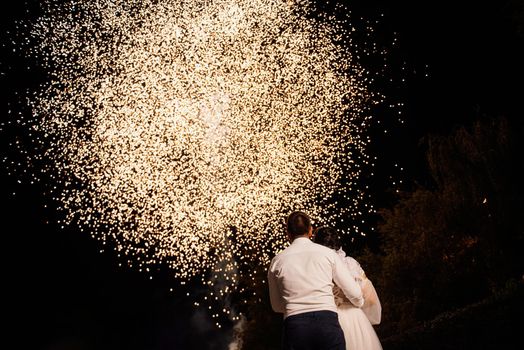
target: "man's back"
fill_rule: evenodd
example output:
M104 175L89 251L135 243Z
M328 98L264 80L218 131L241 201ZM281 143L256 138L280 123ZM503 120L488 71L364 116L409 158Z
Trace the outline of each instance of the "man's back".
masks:
M269 287L272 306L275 312L283 312L285 317L307 312L318 311L337 311L333 295L333 281L337 282L351 301L360 307L362 300L360 289L356 282L352 280L348 271L336 253L330 249L312 242L308 238L302 237L294 240L292 244L273 259L268 274Z

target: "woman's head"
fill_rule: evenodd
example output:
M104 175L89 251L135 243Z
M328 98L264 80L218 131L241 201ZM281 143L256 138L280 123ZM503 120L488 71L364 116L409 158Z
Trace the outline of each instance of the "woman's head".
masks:
M317 228L314 232L314 242L336 250L340 249L341 245L340 238L337 232L333 228L324 226Z

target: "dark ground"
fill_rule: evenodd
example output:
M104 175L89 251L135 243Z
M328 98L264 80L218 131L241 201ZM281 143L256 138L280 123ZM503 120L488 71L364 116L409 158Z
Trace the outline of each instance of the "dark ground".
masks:
M513 283L504 293L454 311L443 313L431 321L422 324L402 334L382 339L382 345L386 350L421 349L431 350L442 349L522 349L522 331L524 324L522 317L524 313L524 282Z

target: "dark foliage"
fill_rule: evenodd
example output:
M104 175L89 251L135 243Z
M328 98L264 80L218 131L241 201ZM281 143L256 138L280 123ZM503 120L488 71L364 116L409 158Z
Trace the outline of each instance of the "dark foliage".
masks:
M382 344L384 349L393 350L397 349L401 350L420 349L432 350L453 349L513 349L518 348L521 341L520 336L522 322L521 318L524 311L524 281L518 281L512 280L501 292L480 302L455 310L443 313L431 321L422 323L406 332L383 339Z
M448 136L431 136L423 141L427 148L428 165L434 183L427 187L418 186L411 192L402 193L398 203L391 209L384 209L381 213L383 220L378 228L383 238L383 255L365 254L360 259L376 285L383 304L383 324L380 329L381 334L386 335L402 332L422 321L429 320L442 312L476 302L495 293L504 286L507 280L520 277L524 271L524 262L520 256L524 238L521 214L524 209L522 180L524 175L522 150L523 131L521 127L511 125L503 118L478 121L469 129L461 127Z

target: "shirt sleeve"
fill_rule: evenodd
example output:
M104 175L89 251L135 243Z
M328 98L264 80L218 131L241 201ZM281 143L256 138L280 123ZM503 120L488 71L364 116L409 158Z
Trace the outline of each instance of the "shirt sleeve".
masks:
M336 254L334 254L333 279L335 283L343 292L347 298L351 303L357 307L362 307L364 303L364 299L362 293L362 291L359 285L355 280L346 265L344 261Z
M276 275L274 269L274 262L272 262L268 271L268 280L269 292L270 300L273 311L280 313L284 313L285 309L285 305L284 300L281 293Z

